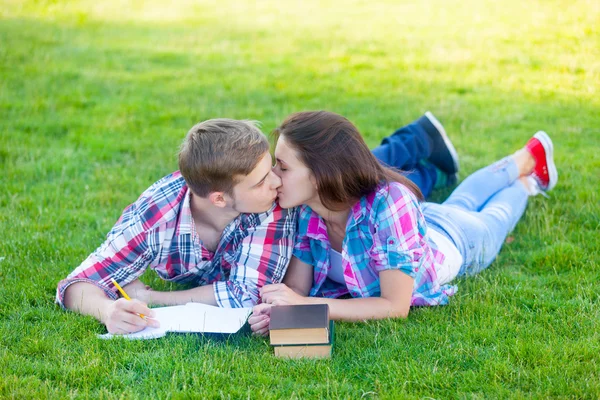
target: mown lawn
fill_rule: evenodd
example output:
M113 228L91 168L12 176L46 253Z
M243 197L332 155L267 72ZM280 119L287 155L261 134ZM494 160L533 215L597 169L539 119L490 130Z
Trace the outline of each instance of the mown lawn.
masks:
M435 0L397 2L315 1L205 2L117 1L87 2L2 0L0 11L0 244L0 397L5 398L504 398L600 398L600 217L598 192L600 188L600 5L597 1ZM62 311L54 304L55 284L97 247L125 206L156 180L176 169L176 152L185 133L195 122L216 117L260 119L267 133L291 111L328 108L354 120L373 147L386 134L430 109L442 120L462 157L462 177L519 147L538 129L544 129L554 138L560 180L550 199L535 198L496 263L478 277L458 281L459 291L448 307L413 310L408 319L337 325L334 357L327 361L287 361L274 358L266 340L246 336L223 342L182 336L142 342L99 341L95 334L105 332L97 321ZM148 273L145 279L158 290L170 287Z

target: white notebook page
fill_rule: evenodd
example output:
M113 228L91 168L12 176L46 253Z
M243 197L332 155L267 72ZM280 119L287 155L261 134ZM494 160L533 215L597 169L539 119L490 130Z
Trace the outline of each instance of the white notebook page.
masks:
M212 333L231 334L236 332L244 326L248 317L252 313L252 308L224 308L212 306L200 303L188 303L184 305L154 308L156 318L160 323L160 327L156 328L148 327L139 332L123 335L115 335L109 334L99 335L100 338L107 339L118 336L130 339L147 339L165 336L167 332L191 332Z

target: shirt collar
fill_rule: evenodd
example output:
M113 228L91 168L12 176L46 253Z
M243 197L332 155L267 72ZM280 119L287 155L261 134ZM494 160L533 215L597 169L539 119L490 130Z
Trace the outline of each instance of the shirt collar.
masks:
M310 212L307 223L307 228L306 235L311 238L317 240L324 241L328 241L327 228L324 220L315 212L311 208L307 206L306 209Z
M347 223L347 230L352 227L358 225L364 218L367 205L367 196L363 196L359 201L354 204L349 215Z
M307 205L305 209L310 211L310 214L308 218L306 236L307 236L315 240L325 241L329 241L328 237L326 224L323 218L322 218ZM346 226L346 232L350 229L359 224L364 218L369 196L363 196L359 201L354 204L349 214Z

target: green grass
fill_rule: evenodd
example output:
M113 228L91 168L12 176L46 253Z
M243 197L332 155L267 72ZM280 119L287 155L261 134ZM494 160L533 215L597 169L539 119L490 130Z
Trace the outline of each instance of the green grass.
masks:
M600 150L600 7L597 1L490 1L484 0L399 2L255 2L135 1L76 2L3 0L0 5L0 223L0 398L90 397L95 398L503 398L600 398L600 219L599 202ZM135 343L98 341L103 327L93 319L61 311L54 303L55 284L96 248L124 208L155 180L176 169L176 152L185 133L197 121L215 117L248 118L262 121L266 133L292 111L327 108L354 120L373 147L385 135L430 109L442 120L461 155L463 176L520 147L536 129L545 129L554 138L560 180L550 199L535 198L496 262L479 276L458 281L459 291L447 307L413 310L408 319L338 324L334 357L327 361L285 361L274 358L266 340L246 336L221 343L194 337L175 337ZM170 288L150 273L144 277L157 289Z

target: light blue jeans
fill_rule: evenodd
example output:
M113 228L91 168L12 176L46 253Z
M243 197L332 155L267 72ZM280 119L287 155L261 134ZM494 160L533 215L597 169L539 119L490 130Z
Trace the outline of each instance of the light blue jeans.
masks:
M464 180L442 204L430 203L423 203L422 208L427 224L450 239L456 246L464 259L458 275L475 275L489 266L497 256L508 234L512 231L524 212L528 199L528 191L520 181L518 168L512 157L507 157L474 173Z

